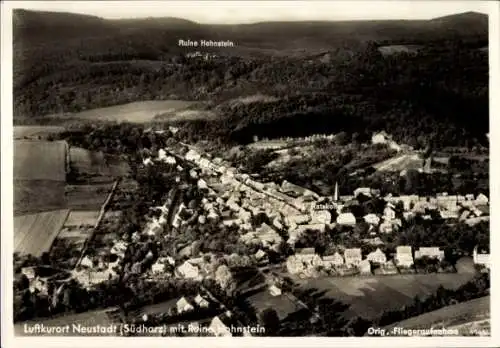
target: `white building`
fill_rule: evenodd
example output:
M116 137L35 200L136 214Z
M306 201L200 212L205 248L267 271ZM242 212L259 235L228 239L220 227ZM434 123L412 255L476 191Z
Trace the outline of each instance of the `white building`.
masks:
M344 250L344 254L345 264L349 266L350 265L352 265L357 266L362 260L362 256L361 249L359 248L349 248L351 249L346 249Z
M176 304L177 312L179 313L183 313L187 312L192 311L194 310L194 306L188 302L186 298L184 297L182 297L182 298L178 300Z
M439 249L438 247L420 247L419 249L415 251L415 255L414 257L415 259L419 259L425 256L431 258L435 258L441 261L444 259L445 255L444 256L444 251Z
M396 215L394 210L393 207L392 207L388 205L384 210L383 215L385 216L383 216L386 221L390 221L396 218Z
M259 261L263 259L267 256L266 252L265 252L261 249L259 249L255 254L255 258Z
M490 265L490 254L487 250L483 250L483 249L476 246L473 250L473 260L475 264L482 265L489 267Z
M379 232L384 234L388 234L393 232L393 225L392 223L388 221L384 221L379 227Z
M199 294L194 298L194 302L197 303L195 304L201 308L208 308L209 306L209 302L203 297Z
M164 273L165 269L165 264L161 263L154 263L151 267L152 272L155 274L160 274Z
M370 197L372 194L371 188L363 187L361 188L357 188L354 192L354 196L356 197L360 195L361 194L365 195Z
M170 156L166 156L166 157L164 161L165 163L173 165L177 164L177 162L175 158L176 157Z
M81 266L89 268L92 268L94 264L92 259L86 255L86 256L83 257L80 263L80 267Z
M487 196L483 194L479 194L476 199L475 202L477 205L487 205L489 201L488 197Z
M311 221L309 221L313 224L327 224L331 223L332 218L330 212L325 210L313 210L311 213Z
M342 255L338 252L336 252L332 255L324 256L322 259L323 266L328 269L340 266L344 264L344 259Z
M347 225L352 226L356 224L356 220L355 216L351 213L341 213L337 218L336 220L337 224L342 225Z
M154 164L151 158L149 157L144 159L143 160L143 164L146 166L150 165L154 165Z
M128 244L124 241L117 241L112 247L110 251L110 253L114 254L120 257L124 257L125 253L126 249L127 251Z
M381 251L380 248L377 248L376 250L372 252L367 255L367 260L374 263L382 264L387 262L387 258L384 252Z
M194 265L188 260L182 264L182 265L177 268L177 273L182 277L188 279L200 280L201 278L200 271L198 267Z
M378 133L374 133L371 140L372 140L372 144L385 144L390 140L389 137L386 132L380 132Z
M294 224L298 225L303 224L305 224L309 222L311 218L309 214L300 214L296 215L287 216L284 221L286 222L288 226L290 226Z
M21 273L23 274L30 280L34 279L36 276L36 272L34 267L24 267L21 269Z
M399 246L396 248L396 252L395 261L397 266L406 267L411 267L413 264L413 259L412 250L411 246Z
M369 261L367 260L362 260L358 265L359 270L361 275L370 275L371 273L371 265Z
M276 286L275 285L271 285L269 288L269 290L270 294L274 297L276 296L280 296L282 294L281 289L280 289Z
M209 326L209 330L214 336L219 337L230 337L233 335L232 334L229 328L221 321L219 317L214 317L211 322Z
M191 161L196 163L200 160L201 156L200 154L195 151L191 149L191 150L188 151L185 156L186 160Z
M380 218L375 214L368 214L364 216L364 218L365 222L371 225L378 226L378 225L380 222Z

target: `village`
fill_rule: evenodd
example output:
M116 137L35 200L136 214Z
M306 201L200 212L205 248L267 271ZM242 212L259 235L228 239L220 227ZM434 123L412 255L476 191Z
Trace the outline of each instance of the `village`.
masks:
M302 280L325 277L337 277L398 276L402 274L425 273L456 273L454 262L447 259L443 245L397 245L393 248L386 248L386 243L398 234L403 225L416 221L431 221L436 218L445 224L463 223L470 227L489 220L489 200L484 194L463 196L442 194L432 197L420 197L416 195L380 197L380 191L366 187L357 188L350 197L339 195L337 184L333 197L323 197L312 191L287 181L262 183L254 179L251 174L242 173L228 162L183 143L177 143L142 158L142 168L155 167L167 168L175 177L176 187L171 188L165 201L149 208L151 212L143 229L113 241L111 248L82 258L69 279L75 280L86 289L92 289L107 281L135 276L148 281L159 282L176 279L200 285L197 292L169 302L168 309L137 316L137 323L155 322L165 315L176 318L195 313L199 316L217 314L210 319L205 318L195 322L211 329L199 331L217 336L231 336L235 332L229 328L244 326L221 301L202 284L209 279L230 296L240 291L232 273L234 267L255 267L265 280L256 288L266 287L270 297L283 296L283 278ZM48 294L53 278L36 275L32 267L25 267L21 272L30 280L30 290ZM470 245L473 267L483 271L489 268L489 249L487 245ZM311 242L329 234L352 235L357 228L356 237L344 239L342 244L330 243L320 253ZM214 240L205 248L200 248L200 229L206 232L201 238L210 241L209 229L219 229L228 235L226 242ZM54 307L60 299L68 279L58 281L51 300ZM373 202L369 213L359 207L367 202ZM187 193L193 187L199 194L196 200ZM250 335L250 330L244 330L238 334ZM169 133L175 135L176 129L171 126ZM132 262L124 262L132 255Z

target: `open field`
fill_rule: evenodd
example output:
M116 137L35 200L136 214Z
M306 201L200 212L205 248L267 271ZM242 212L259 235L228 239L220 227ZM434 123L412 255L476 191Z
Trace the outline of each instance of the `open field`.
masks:
M61 181L45 180L14 180L13 185L14 215L27 214L65 208L65 182Z
M94 230L90 229L69 230L68 228L63 228L53 243L50 252L51 257L58 260L58 266L62 268L71 269L75 267L79 259L86 240Z
M476 323L488 321L488 324L491 316L490 311L491 305L490 300L490 296L486 296L480 298L449 306L427 313L387 326L386 329L391 329L394 327L400 327L408 329L427 329L432 327L437 328L447 328L456 327L462 335L471 335L469 323Z
M112 185L109 181L105 183L97 183L90 185L67 185L61 181L35 180L15 180L13 185L14 189L14 215L28 214L59 209L69 208L73 210L95 211L100 209L111 189Z
M266 150L270 149L275 150L280 149L289 145L289 142L282 140L262 140L249 144L248 146L249 148L257 150Z
M255 310L257 314L258 313L268 308L275 309L281 321L289 315L297 311L302 308L297 305L290 299L284 294L277 296L271 296L267 288L259 292L248 297L249 302Z
M129 173L130 169L127 163L116 156L108 155L102 152L92 151L77 147L70 147L70 164L72 168L76 170L77 173L91 175L99 175L109 177L121 177L125 176Z
M65 141L55 141L53 142L47 141L16 140L14 143L14 170L13 175L15 180L41 180L66 181L67 163L67 152L68 146Z
M385 46L380 46L378 49L381 54L385 56L389 56L395 54L405 53L410 54L417 54L419 50L423 48L423 46L417 45L389 45Z
M216 114L210 111L204 110L189 109L185 110L176 110L174 109L158 115L153 119L156 121L182 121L205 120L211 120L215 118Z
M456 289L474 277L474 273L465 273L459 274L455 273L453 274L436 274L406 275L371 277L334 277L311 279L300 281L304 289L315 289L320 292L324 292L324 296L343 302L351 306L345 315L350 316L362 316L368 318L373 318L379 316L382 312L393 309L398 309L405 305L412 303L415 296L424 298L435 292L440 285L449 289Z
M99 210L96 210L92 211L71 211L69 214L64 226L79 226L90 225L94 226L97 221L99 214Z
M103 120L123 122L142 123L152 121L157 115L184 110L194 102L175 100L156 101L144 101L109 107L94 109L72 114L73 117L82 119L93 120Z
M102 152L95 152L87 150L82 148L76 147L70 147L70 163L71 167L75 169L79 173L96 174L100 174L106 170L106 165L104 155Z
M39 137L43 139L52 134L60 133L65 131L65 127L55 126L14 126L14 139L33 138L37 138Z
M76 242L84 241L86 239L92 234L93 230L93 226L84 226L80 227L74 226L67 226L65 224L57 236L56 240L61 239L67 239Z
M74 210L81 210L85 211L94 210L99 210L109 194L112 187L112 183L107 183L103 184L81 185L66 185L66 206Z
M54 240L61 229L69 213L69 210L56 210L42 213L19 216L14 218L14 250L22 254L30 254L37 257L43 253L49 251Z
M378 163L372 166L379 171L399 171L411 169L418 169L423 167L424 161L420 158L418 154L403 154Z

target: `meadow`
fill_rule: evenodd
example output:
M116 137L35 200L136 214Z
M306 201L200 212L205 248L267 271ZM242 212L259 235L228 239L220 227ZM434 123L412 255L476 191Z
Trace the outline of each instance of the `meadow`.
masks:
M301 308L292 301L287 295L283 294L276 296L272 296L267 288L256 293L252 295L247 298L252 307L254 308L257 313L270 308L275 309L277 313L279 318L282 320L291 314L296 312Z
M13 185L14 215L18 215L34 213L53 210L57 209L61 209L65 207L65 182L61 181L45 180L14 180Z
M87 110L72 114L72 117L84 120L114 121L119 122L144 123L152 121L157 116L162 114L179 112L184 111L193 104L193 102L178 100L152 100L148 101L142 101L108 107Z
M60 133L65 131L65 127L55 126L39 126L32 125L28 126L14 126L14 139L36 138L40 138L44 139L53 134Z
M23 254L30 254L36 257L40 256L45 252L49 251L53 242L64 224L69 214L69 210L65 209L47 212L18 216L14 218L14 251Z
M316 291L326 297L340 301L350 305L346 313L347 318L359 316L369 319L376 318L385 311L399 309L406 305L411 304L416 296L422 299L434 293L441 285L447 289L456 289L470 280L474 277L474 273L452 274L423 274L388 276L370 277L329 277L305 280L299 281L304 290Z
M111 180L115 177L120 177L125 176L129 173L130 169L127 163L116 156L106 154L100 151L92 151L78 147L71 147L69 151L70 163L71 169L75 171L78 174L83 174L87 176L101 176L106 178L93 178L94 181L98 180L102 181Z
M41 180L62 181L66 181L67 163L67 156L68 144L64 141L46 141L16 140L14 143L14 170L13 175L15 180Z
M74 210L86 211L99 210L110 192L112 187L112 183L104 183L98 184L95 183L87 185L66 185L66 206L71 209Z

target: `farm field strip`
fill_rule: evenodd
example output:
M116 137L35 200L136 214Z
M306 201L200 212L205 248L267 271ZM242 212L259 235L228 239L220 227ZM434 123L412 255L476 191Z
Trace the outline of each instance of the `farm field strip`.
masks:
M64 223L69 213L68 209L54 211L20 216L14 218L14 250L22 254L31 254L34 256L39 256L44 252L48 251Z
M14 139L21 139L25 137L34 137L38 136L45 137L51 134L61 133L65 131L65 128L60 126L33 126L13 126Z
M83 185L66 185L66 197L67 207L73 210L84 211L88 211L99 210L106 199L112 187L113 183L101 183L103 184Z
M65 209L65 183L61 181L31 180L14 180L13 185L14 190L13 194L14 206L14 214L17 215L31 214L46 211L61 209Z
M93 210L95 211L71 211L64 225L65 227L68 226L75 226L90 225L94 226L97 221L99 215L99 211L97 210Z
M55 141L53 142L47 141L14 140L14 168L13 175L15 180L39 180L62 181L66 181L67 163L67 152L68 146L65 141Z

